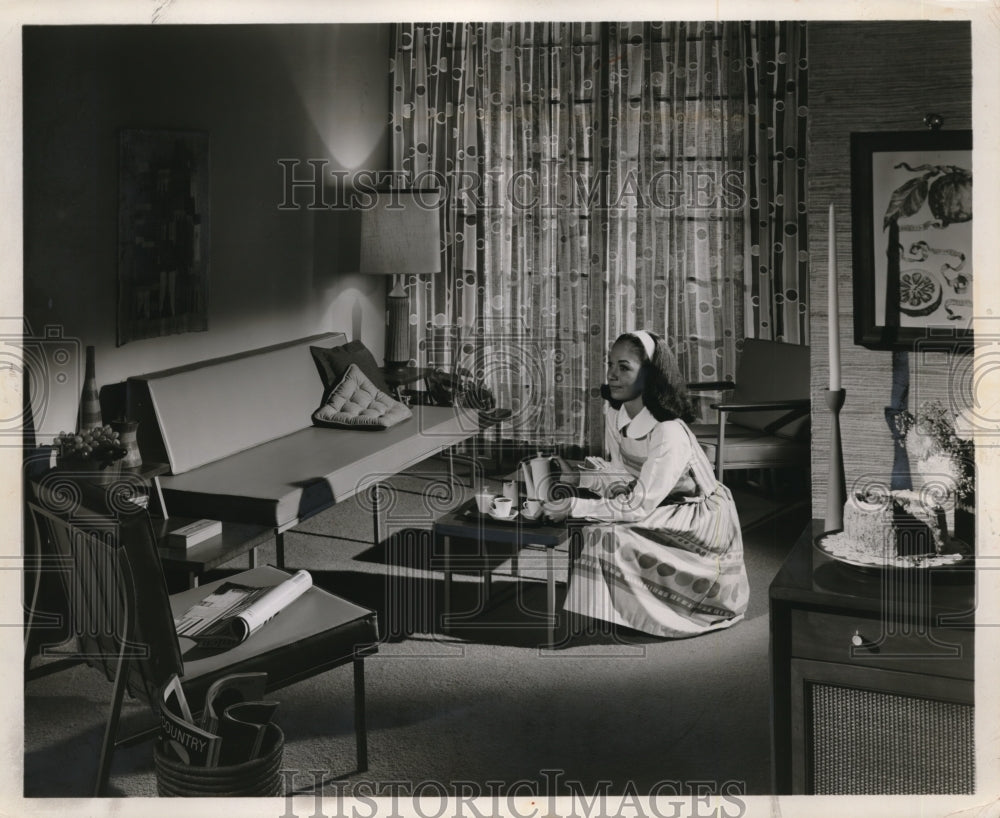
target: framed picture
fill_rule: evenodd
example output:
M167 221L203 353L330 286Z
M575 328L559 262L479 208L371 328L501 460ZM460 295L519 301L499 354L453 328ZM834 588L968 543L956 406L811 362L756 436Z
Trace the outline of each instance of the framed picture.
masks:
M207 330L207 293L209 265L209 168L208 133L197 131L123 129L120 133L119 160L118 334L117 344L178 333Z
M972 344L973 289L972 222L972 131L861 132L851 134L851 170L854 310L855 343L873 349L910 350L919 339L933 339L934 344L964 346Z

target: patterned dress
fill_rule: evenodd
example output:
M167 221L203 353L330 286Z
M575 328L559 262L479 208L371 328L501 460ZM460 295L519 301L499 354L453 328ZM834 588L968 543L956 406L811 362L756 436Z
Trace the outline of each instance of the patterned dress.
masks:
M644 408L631 420L623 407L617 411L608 407L605 413L605 439L610 468L597 473L584 473L580 484L603 495L600 499L573 498L570 515L594 522L584 528L583 550L572 567L565 609L662 637L687 637L731 626L743 618L749 596L739 521L730 490L718 481L708 460L686 423L680 420L659 422Z

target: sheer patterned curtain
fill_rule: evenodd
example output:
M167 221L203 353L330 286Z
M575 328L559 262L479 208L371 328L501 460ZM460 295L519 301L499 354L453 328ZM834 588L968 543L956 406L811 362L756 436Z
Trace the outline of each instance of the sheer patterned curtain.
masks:
M747 323L754 336L805 345L809 338L808 299L807 170L808 64L806 24L800 21L743 23L743 47L745 52L747 109L747 188L748 192L746 248L747 268Z
M588 354L594 342L589 319L591 306L593 223L576 190L589 187L595 172L595 113L599 90L601 26L590 23L488 24L483 81L485 234L487 238L482 275L484 291L483 315L494 341L489 351L498 378L506 378L514 409L514 437L543 444L584 444L586 397L593 379L588 370Z
M483 24L397 24L390 68L393 90L393 108L391 116L393 169L398 188L443 188L447 195L443 229L444 258L441 276L408 276L405 285L409 295L411 348L416 350L416 365L454 367L461 352L473 335L483 298L479 277L485 245L473 198L478 192L481 169L482 120L478 94L482 81Z
M792 24L654 23L529 23L403 24L396 26L393 66L393 166L413 186L447 185L449 193L445 275L409 282L418 362L464 365L485 379L514 414L511 430L519 441L600 446L600 395L607 350L618 333L643 326L668 338L689 381L731 378L744 335L805 340L804 181L804 34ZM791 94L797 99L794 117L779 117ZM763 172L774 167L779 142L783 172Z
M745 199L742 176L745 113L739 23L653 23L616 23L608 27L612 49L608 78L609 98L607 171L610 195L603 260L607 281L603 326L607 344L622 332L642 327L662 335L670 342L687 381L722 380L734 374L737 343L744 336L742 311L743 271L741 255Z
M394 98L392 122L394 167L410 186L449 185L446 275L409 282L412 330L417 337L418 362L465 367L484 379L514 416L505 428L518 440L543 444L585 442L586 400L592 379L587 372L587 355L593 342L589 316L592 219L577 206L576 185L588 186L595 167L594 121L601 45L599 24L521 23L397 25L392 67Z

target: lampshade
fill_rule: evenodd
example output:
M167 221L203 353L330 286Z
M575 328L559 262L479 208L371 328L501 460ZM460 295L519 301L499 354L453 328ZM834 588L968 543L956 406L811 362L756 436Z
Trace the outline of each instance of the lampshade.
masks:
M437 190L378 192L374 206L362 212L360 259L361 273L390 275L403 274L435 274L441 272L440 208L442 194Z
M394 367L405 367L410 360L408 297L402 283L403 275L441 273L441 250L440 217L441 192L437 190L379 192L373 206L362 212L360 260L360 272L368 274L394 275L394 285L387 298L388 315L384 356L386 365Z

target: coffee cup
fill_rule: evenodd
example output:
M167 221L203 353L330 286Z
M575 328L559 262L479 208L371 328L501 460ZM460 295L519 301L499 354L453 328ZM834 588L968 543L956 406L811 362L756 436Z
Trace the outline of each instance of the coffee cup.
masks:
M542 513L542 505L540 501L536 499L530 498L525 500L522 507L525 517L533 520L539 518Z
M495 496L491 491L482 490L476 494L475 498L478 511L482 514L491 513L493 509L492 504Z
M494 516L504 518L511 516L513 508L513 503L510 498L502 496L493 496L491 510Z

